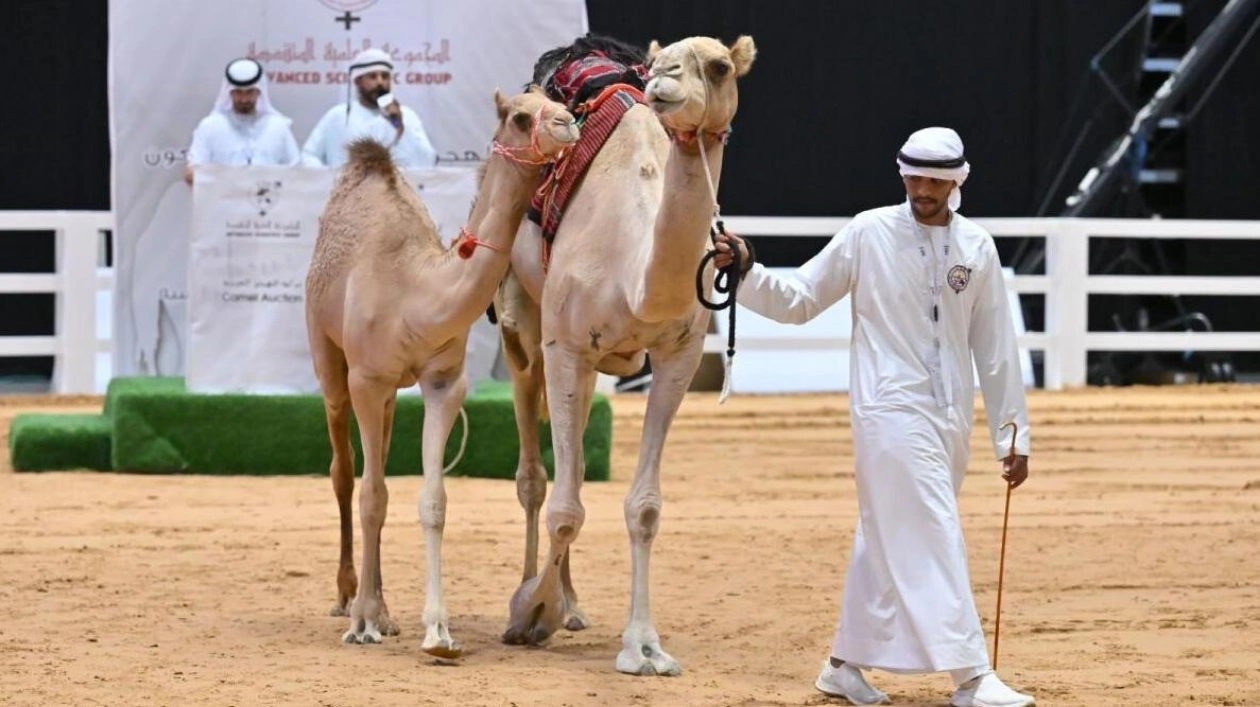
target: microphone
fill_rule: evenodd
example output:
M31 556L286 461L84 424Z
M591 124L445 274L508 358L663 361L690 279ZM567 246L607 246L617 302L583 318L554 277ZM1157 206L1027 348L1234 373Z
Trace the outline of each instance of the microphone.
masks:
M389 121L396 129L401 127L402 123L402 118L400 114L396 116L385 112L386 108L395 102L395 99L391 93L385 93L377 98L377 103L378 107Z

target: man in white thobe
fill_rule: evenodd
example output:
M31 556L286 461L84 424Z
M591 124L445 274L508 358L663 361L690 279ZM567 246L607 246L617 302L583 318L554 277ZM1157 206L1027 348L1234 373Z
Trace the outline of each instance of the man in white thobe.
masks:
M436 164L437 155L417 114L411 108L400 105L392 96L393 66L391 58L382 50L372 48L360 52L349 67L348 99L330 108L319 121L303 145L302 164L309 166L341 167L347 160L347 146L356 139L369 137L388 147L395 163L402 168L426 168Z
M951 672L956 688L949 703L957 707L1024 707L1035 700L1006 686L991 669L986 643L972 595L957 501L968 461L974 397L973 355L995 452L1008 482L1017 486L1026 479L1030 436L1016 339L998 254L990 233L957 213L969 168L959 136L948 128L929 128L913 133L897 155L908 198L902 204L861 212L817 255L789 276L778 276L753 263L737 293L737 302L762 315L784 323L803 323L850 294L853 321L850 394L859 516L840 614L830 658L815 683L818 690L860 704L887 703L887 695L868 684L861 670L879 669L897 673ZM731 235L719 244L718 267L731 262L731 246L739 246L743 263L749 263L746 245ZM1015 454L1010 454L1012 429L1001 426L1016 422Z
M269 100L266 77L262 66L252 58L235 59L227 65L214 108L195 128L187 155L186 182L192 184L196 166L211 163L235 165L294 165L300 161L301 155L291 128L292 120L276 110Z

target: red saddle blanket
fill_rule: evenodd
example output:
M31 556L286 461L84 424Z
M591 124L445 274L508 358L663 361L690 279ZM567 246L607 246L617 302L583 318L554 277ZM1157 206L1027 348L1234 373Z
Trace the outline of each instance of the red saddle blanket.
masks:
M549 86L567 101L578 122L580 133L579 141L559 160L544 170L541 183L532 199L529 218L540 225L547 245L553 240L568 201L582 176L627 111L636 103L646 103L642 92L647 76L646 69L640 65L627 67L596 51L570 63L558 70L549 81ZM597 95L579 103L573 103L597 90Z

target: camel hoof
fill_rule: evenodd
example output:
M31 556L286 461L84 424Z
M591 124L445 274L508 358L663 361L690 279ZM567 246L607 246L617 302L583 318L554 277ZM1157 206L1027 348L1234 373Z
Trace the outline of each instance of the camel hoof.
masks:
M566 619L564 625L567 630L572 631L580 631L589 627L590 623L587 617L579 610L573 610Z
M387 636L396 636L400 635L400 629L396 622L387 616L382 616L379 620L379 630L382 635Z
M622 650L616 658L616 669L622 673L640 676L658 676L675 677L681 675L682 670L680 664L665 652L651 646L645 645L637 650L628 647Z
M349 601L346 602L334 604L329 611L329 616L338 617L349 617Z
M529 641L530 645L540 645L544 643L549 639L553 632L550 628L542 624L536 624L530 633Z
M377 626L371 622L367 622L360 620L357 627L353 625L342 637L343 642L347 644L360 644L364 645L373 644L380 644L382 641L382 636Z
M525 644L541 645L565 623L565 601L558 585L552 586L543 586L540 575L528 580L518 587L510 602L510 618L508 627L503 636L504 643L515 645Z
M545 607L539 605L534 614L524 621L512 621L502 636L502 642L508 645L530 645L537 646L546 642L556 630L539 621L540 616L544 613Z
M447 660L456 660L462 657L462 646L453 640L445 639L432 646L423 646L422 650L426 653L437 658Z

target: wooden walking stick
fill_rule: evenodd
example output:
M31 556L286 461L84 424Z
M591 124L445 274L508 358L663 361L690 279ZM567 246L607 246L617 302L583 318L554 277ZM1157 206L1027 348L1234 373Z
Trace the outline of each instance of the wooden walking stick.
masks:
M997 593L997 604L995 622L993 657L993 669L997 670L998 660L998 651L1000 631L1001 602L1002 598L1004 571L1004 562L1011 495L1013 488L1012 482L1008 481L1007 485L1000 554L999 579ZM1002 425L999 430L1010 426L1013 430L1009 449L1008 458L1014 457L1018 426L1013 420Z

